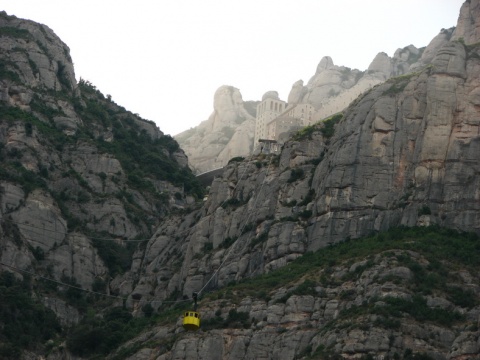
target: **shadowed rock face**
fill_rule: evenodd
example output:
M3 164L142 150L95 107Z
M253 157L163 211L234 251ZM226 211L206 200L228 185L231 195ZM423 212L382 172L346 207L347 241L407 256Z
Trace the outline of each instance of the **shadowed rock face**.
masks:
M111 239L109 248L126 249L121 239L150 236L152 227L170 206L183 206L194 198L183 197L183 188L166 181L150 178L150 184L156 193L166 195L162 200L138 186L133 186L127 170L111 149L121 137L132 136L138 141L167 143L171 148L163 147L153 162L164 159L173 173L187 167L187 158L175 142L168 138L151 122L142 119L107 99L91 85L77 84L68 47L47 26L0 13L0 262L19 270L34 269L56 281L71 280L83 289L90 290L97 284L107 284L113 273L93 242L93 234L103 233L102 237ZM53 293L43 299L46 306L54 309L62 323L71 325L79 321L81 315ZM147 178L142 174L136 179L141 182ZM182 199L172 197L177 191Z

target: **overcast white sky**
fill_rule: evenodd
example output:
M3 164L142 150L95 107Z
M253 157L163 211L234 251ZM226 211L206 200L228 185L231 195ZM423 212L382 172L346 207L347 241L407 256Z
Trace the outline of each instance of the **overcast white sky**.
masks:
M172 136L197 125L208 118L213 111L213 95L221 85L230 85L239 89L244 100L261 100L262 95L269 90L278 90L281 99L286 100L294 82L301 79L306 83L315 72L317 66L323 56L331 56L335 64L365 70L378 52L385 52L391 57L396 49L412 44L418 47L426 46L441 29L455 26L463 0L203 0L0 0L0 10L5 10L8 14L46 24L70 47L77 79L82 78L91 82L105 95L110 94L116 103L146 119L155 121L163 132Z

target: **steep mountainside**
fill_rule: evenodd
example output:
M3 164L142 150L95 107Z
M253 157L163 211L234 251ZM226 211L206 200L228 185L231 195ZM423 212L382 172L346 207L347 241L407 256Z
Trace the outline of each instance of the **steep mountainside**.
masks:
M174 140L160 131L153 122L144 120L114 103L109 96L105 97L91 84L82 80L77 85L68 47L46 26L14 17L0 12L0 260L3 268L22 270L79 286L84 289L105 291L108 280L130 268L132 254L138 243L131 240L149 239L155 228L167 214L195 203L195 199L202 199L204 192L187 166L187 158ZM65 305L65 287L43 299L45 305L55 309L62 321L75 322L79 317L77 310Z
M42 83L27 83L16 58L34 70L27 54L43 51L41 25L2 15L2 57L2 141L1 248L2 273L0 277L0 355L6 358L82 359L87 358L142 359L480 359L479 235L480 231L480 71L480 0L467 0L462 7L457 28L437 45L427 48L419 59L432 59L411 73L389 79L356 98L342 113L298 132L284 146L280 154L234 157L214 182L203 204L193 203L202 193L185 168L185 159L173 140L149 128L153 125L123 110L85 81L66 90L59 79L58 60L50 55L65 52L51 45L49 60L33 78L52 77L53 90ZM200 292L201 331L186 333L181 327L181 311L190 307L192 292ZM228 113L232 122L244 111L237 105L238 112ZM64 45L45 27L44 31L64 49ZM124 245L136 235L140 246ZM67 64L59 74L74 74ZM213 121L213 128L222 130L222 125ZM237 91L226 88L227 98ZM182 194L180 182L191 195ZM36 108L35 96L43 100Z
M479 38L469 45L464 42L476 24L458 27L467 33L455 32L451 40L439 47L430 64L410 74L392 78L359 97L345 111L343 116L334 116L323 124L306 128L287 143L278 157L253 157L241 162L231 162L221 178L215 180L203 209L181 218L171 218L161 225L143 255L145 272L132 293L143 301L165 297L180 291L184 295L223 287L233 282L278 269L311 250L315 251L348 239L353 239L396 226L436 225L480 233L480 170L479 91L480 55ZM186 337L174 346L192 348L198 358L208 358L202 349L208 345ZM468 21L480 19L478 0L464 3L460 22L468 12ZM274 349L264 350L273 340L264 338L262 356L275 358ZM378 354L373 350L365 351L352 348L352 355ZM205 341L214 343L217 335L208 332ZM403 349L412 348L416 340L411 344L403 343ZM451 348L437 356L447 357ZM305 341L298 337L295 347ZM257 316L249 310L250 319ZM179 358L190 358L187 353Z

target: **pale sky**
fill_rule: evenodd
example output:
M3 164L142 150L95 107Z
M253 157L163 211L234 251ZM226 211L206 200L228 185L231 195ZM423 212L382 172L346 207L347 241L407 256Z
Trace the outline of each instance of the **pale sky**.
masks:
M48 26L70 47L77 79L82 78L91 82L105 95L110 94L116 103L148 120L153 120L163 132L172 136L196 126L213 112L213 95L221 85L230 85L239 89L244 100L260 100L264 92L278 90L281 99L286 101L293 83L301 79L307 83L323 56L331 56L334 64L365 70L378 52L385 52L392 57L396 49L412 44L417 47L424 47L444 28L455 27L463 0L193 0L0 0L0 9L20 18L30 19Z

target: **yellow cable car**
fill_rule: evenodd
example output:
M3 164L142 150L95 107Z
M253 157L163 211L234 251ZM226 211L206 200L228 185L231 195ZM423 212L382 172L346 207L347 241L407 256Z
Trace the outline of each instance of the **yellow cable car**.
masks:
M183 322L183 326L186 331L195 331L199 329L200 325L200 314L196 311L197 309L197 293L193 293L194 306L194 310L192 311L186 311L184 314Z

